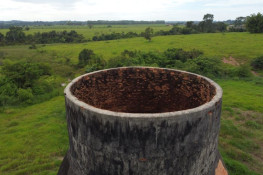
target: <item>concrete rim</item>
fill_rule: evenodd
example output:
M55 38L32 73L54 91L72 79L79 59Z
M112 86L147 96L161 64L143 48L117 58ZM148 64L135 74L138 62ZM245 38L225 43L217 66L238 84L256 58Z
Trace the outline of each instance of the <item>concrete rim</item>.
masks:
M83 109L88 111L92 111L95 113L103 114L105 115L118 117L131 118L159 118L172 117L186 115L193 113L199 112L209 108L213 106L215 106L215 104L221 100L223 91L221 87L216 83L212 80L206 77L193 73L185 71L174 69L163 68L153 67L134 66L130 67L122 67L106 69L101 70L88 73L85 74L75 78L67 85L64 91L64 96L77 106L81 107ZM121 69L123 68L143 68L160 69L164 70L173 71L189 74L200 77L204 79L210 83L211 85L215 87L216 91L216 93L212 100L206 103L194 108L178 111L171 112L153 113L134 113L116 112L108 110L97 108L79 100L78 99L78 98L73 95L70 90L72 85L78 81L83 77L93 74L117 69Z

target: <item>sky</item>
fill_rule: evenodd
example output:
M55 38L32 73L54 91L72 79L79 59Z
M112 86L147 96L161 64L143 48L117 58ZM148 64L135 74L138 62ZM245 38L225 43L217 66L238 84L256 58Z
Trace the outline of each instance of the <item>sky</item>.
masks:
M99 20L154 20L177 21L198 21L202 20L204 14L210 13L214 15L214 20L219 21L231 19L241 16L248 16L254 13L263 13L263 0L0 0L0 21L16 20L33 21L52 21L67 20L76 21Z

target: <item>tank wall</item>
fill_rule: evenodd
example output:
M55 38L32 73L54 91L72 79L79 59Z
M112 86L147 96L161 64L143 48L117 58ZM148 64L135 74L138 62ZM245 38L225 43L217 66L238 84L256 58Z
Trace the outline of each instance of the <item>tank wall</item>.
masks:
M220 124L221 99L214 105L195 112L182 114L178 116L160 117L142 117L138 118L128 117L121 117L90 111L78 105L66 96L66 107L70 147L68 156L72 173L80 175L84 174L93 175L103 175L107 174L116 175L136 174L149 175L169 174L209 175L214 173L218 160L218 151L217 149Z

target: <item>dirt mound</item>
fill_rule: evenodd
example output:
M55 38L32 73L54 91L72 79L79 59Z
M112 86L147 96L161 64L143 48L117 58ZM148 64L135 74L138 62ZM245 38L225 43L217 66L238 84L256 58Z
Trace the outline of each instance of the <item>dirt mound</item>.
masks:
M229 64L235 66L239 66L240 65L236 60L236 59L230 56L231 57L227 58L224 57L222 61L223 61L223 63Z

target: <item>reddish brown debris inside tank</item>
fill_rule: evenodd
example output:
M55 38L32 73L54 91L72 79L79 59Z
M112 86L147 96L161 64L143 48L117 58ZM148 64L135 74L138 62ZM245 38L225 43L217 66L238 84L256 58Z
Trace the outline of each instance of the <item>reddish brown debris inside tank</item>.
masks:
M157 113L184 110L197 107L211 100L215 94L215 87L211 85L208 81L198 76L186 73L164 69L152 68L120 68L116 69L106 70L91 74L82 78L72 86L71 91L78 99L88 104L98 108L119 112L138 113Z

